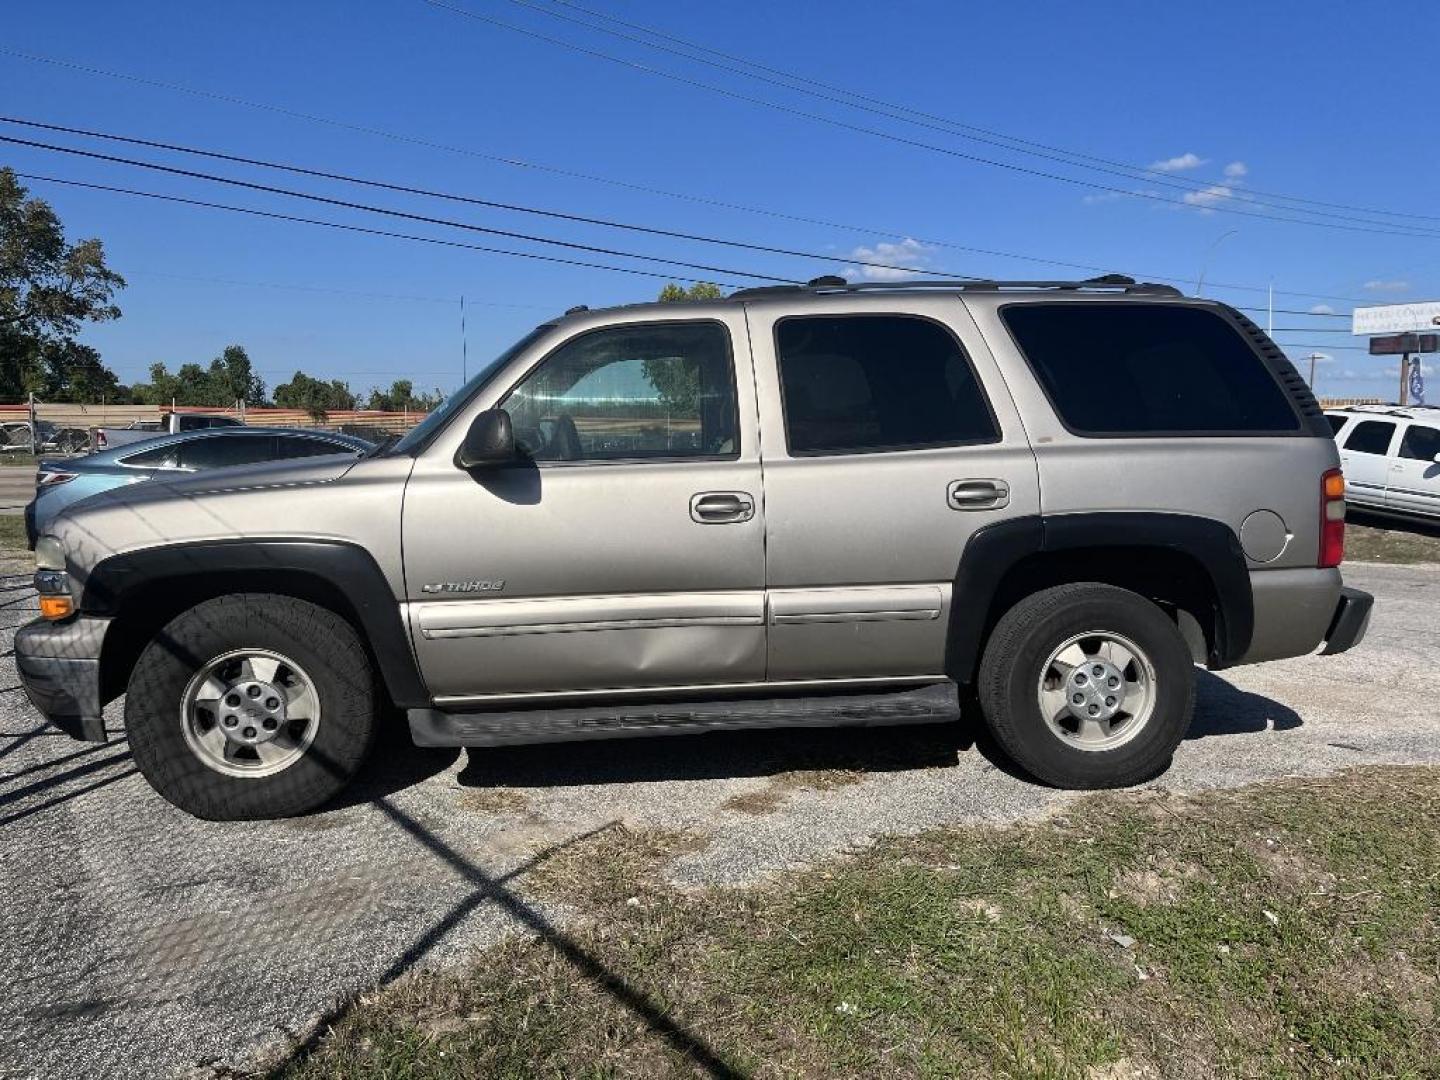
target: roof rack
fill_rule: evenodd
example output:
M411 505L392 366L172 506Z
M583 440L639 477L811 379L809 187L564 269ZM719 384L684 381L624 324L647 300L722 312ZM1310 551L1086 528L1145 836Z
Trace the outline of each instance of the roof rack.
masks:
M744 299L801 292L815 293L926 290L981 292L1020 291L1112 291L1128 294L1167 296L1183 296L1182 291L1170 285L1141 282L1119 273L1079 280L920 279L909 279L901 281L851 283L843 278L831 276L816 278L803 285L774 285L741 289L730 294L730 299Z

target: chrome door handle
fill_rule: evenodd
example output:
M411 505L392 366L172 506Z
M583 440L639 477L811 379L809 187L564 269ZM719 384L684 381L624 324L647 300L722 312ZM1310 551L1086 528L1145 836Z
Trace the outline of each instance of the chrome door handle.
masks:
M1002 508L1008 506L1010 497L1010 488L1007 482L999 479L969 479L952 481L947 487L946 500L949 507L956 510L974 510Z
M702 492L691 497L689 510L693 521L703 524L733 523L748 521L754 516L755 506L753 497L747 492Z

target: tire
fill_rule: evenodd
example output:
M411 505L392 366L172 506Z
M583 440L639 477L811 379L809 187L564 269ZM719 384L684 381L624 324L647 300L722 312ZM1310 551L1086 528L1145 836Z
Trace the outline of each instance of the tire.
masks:
M976 688L989 729L1011 759L1033 777L1059 788L1090 789L1121 787L1143 782L1166 770L1191 721L1195 676L1190 650L1173 621L1155 603L1127 590L1096 583L1076 583L1046 589L1021 600L1000 619L986 644ZM1108 692L1118 675L1120 686L1117 713L1106 722ZM1076 644L1064 650L1069 661L1076 659L1075 647L1090 658L1072 666L1054 654L1069 642ZM1106 672L1099 683L1092 676L1085 686L1074 682L1102 669L1088 665L1097 660ZM1102 714L1100 719L1085 716L1092 708ZM1072 713L1070 702L1084 698Z
M125 709L128 738L137 766L156 791L178 808L203 819L226 820L287 817L314 809L339 793L359 769L373 742L377 725L373 676L366 652L352 625L325 608L287 596L267 594L235 594L203 602L172 620L143 651L129 679ZM241 731L267 742L264 747L239 743ZM228 688L211 702L212 687ZM240 702L232 715L226 701Z

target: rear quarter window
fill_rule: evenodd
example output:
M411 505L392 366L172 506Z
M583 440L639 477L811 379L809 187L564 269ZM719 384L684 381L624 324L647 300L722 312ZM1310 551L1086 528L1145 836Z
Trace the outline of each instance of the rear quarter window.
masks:
M1217 312L1195 307L1148 303L1038 303L1009 305L1000 310L1003 319L1063 424L1075 434L1094 436L1289 434L1301 432L1300 418L1264 360L1237 330Z

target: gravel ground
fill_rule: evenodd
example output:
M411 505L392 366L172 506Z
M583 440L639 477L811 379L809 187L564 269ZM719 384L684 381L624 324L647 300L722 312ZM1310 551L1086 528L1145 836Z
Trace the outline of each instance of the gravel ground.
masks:
M748 883L793 865L864 844L870 837L958 822L1007 821L1046 814L1070 797L1014 777L964 725L869 732L758 733L482 751L418 751L398 738L382 749L346 802L307 818L272 823L212 824L189 819L158 799L135 772L122 739L94 748L45 730L17 690L8 638L31 611L23 564L0 564L0 660L0 1000L10 1031L0 1048L0 1076L55 1077L213 1075L280 1051L346 998L410 968L444 965L511 930L562 936L568 912L542 909L525 900L524 870L577 838L615 823L695 831L710 841L669 866L678 883ZM1440 686L1433 659L1440 650L1440 566L1353 566L1346 578L1379 598L1369 638L1349 655L1286 661L1214 676L1202 672L1196 722L1162 785L1179 790L1238 785L1278 776L1323 773L1362 763L1440 763L1434 705Z

